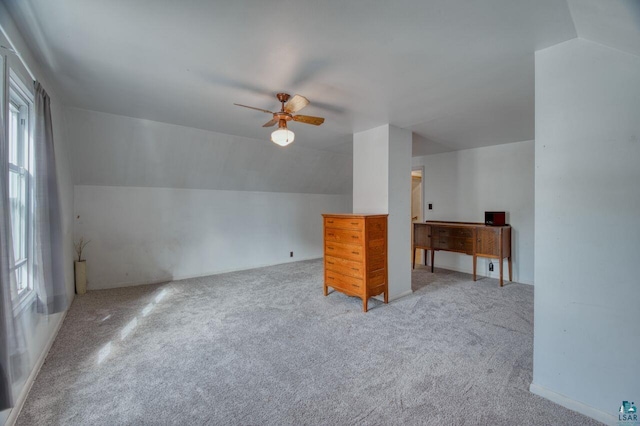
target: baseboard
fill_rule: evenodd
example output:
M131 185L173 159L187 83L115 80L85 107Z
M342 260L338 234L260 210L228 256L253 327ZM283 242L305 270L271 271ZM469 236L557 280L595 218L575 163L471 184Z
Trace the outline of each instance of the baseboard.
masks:
M28 395L39 372L59 332L66 317L68 311L64 311L60 317L59 321L55 328L55 330L50 337L36 362L17 399L15 405L11 410L4 426L14 426L17 419L24 405Z
M391 294L389 297L389 301L393 301L409 295L413 294L413 289L412 291L411 289L406 291L392 296Z
M557 404L606 424L611 425L617 424L617 419L615 416L575 400L556 392L531 382L530 388L530 392L549 400Z
M158 278L151 280L147 280L131 282L119 282L107 287L90 287L86 291L104 290L118 288L157 284L174 281L196 278L208 277L209 276L234 272L244 271L261 268L311 260L322 259L322 256L313 256L315 257L301 258L284 262L253 265L246 267L213 271L192 275L180 275L163 278Z
M409 290L393 296L389 295L389 302L396 300L409 295L413 294L413 290ZM384 302L384 296L383 294L372 297L375 299Z
M454 271L471 275L473 275L473 270L471 269L461 268L448 265L438 265L436 262L436 269L444 269ZM484 278L499 279L499 273L492 274L488 275L484 275L477 273L477 279ZM519 281L512 281L521 284L531 285L534 286L534 282L529 280L521 280ZM503 276L504 281L508 283L508 271L507 274ZM426 265L420 264L422 266Z

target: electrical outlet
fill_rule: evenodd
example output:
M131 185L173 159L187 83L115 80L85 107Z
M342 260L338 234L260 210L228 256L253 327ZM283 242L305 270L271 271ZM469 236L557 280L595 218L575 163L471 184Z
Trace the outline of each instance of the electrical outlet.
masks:
M290 256L292 259L293 255L293 251L290 252Z
M433 210L433 205L434 204L430 203L428 205L428 210Z
M490 272L494 271L494 266L492 262L490 262L489 265L489 270Z

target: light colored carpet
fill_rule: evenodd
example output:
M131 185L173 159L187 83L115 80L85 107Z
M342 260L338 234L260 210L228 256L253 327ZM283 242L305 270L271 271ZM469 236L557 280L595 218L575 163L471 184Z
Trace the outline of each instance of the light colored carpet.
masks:
M369 313L361 313L361 301L338 293L322 296L322 261L316 260L154 285L92 292L76 298L18 419L18 425L211 424L273 425L294 424L421 424L428 425L599 424L528 392L532 374L533 287L514 283L500 289L496 280L484 279L474 283L469 275L438 269L434 275L422 268L413 273L415 293L386 305L372 299Z

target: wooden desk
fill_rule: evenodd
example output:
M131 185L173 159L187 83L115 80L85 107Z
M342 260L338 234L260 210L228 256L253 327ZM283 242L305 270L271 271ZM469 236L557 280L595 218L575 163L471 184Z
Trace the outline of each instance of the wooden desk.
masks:
M473 256L473 272L474 282L476 279L476 266L478 257L499 259L500 286L503 286L503 259L508 258L509 281L512 281L511 238L511 229L510 225L500 226L488 226L482 223L434 221L428 221L423 223L414 223L413 260L413 268L415 268L415 255L418 248L431 251L431 272L434 272L434 251L446 251L462 253Z

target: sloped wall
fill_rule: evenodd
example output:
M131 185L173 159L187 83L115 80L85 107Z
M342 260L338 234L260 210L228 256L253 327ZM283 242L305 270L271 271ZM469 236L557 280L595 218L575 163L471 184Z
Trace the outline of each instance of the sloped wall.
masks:
M75 235L92 241L86 248L89 290L157 282L321 257L323 240L321 212L350 212L352 157L347 155L304 148L294 145L282 149L269 141L267 130L265 140L255 140L179 126L78 109L67 109L67 121L73 149L75 188Z

